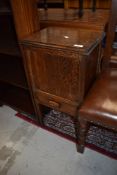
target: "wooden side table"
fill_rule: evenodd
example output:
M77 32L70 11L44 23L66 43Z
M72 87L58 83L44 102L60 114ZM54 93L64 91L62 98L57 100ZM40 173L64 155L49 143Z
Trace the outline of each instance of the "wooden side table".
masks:
M34 97L36 104L42 104L55 109L66 113L72 116L76 116L78 108L82 102L86 93L94 80L98 71L100 44L102 36L100 32L96 32L89 30L55 27L49 27L33 34L26 38L21 41L22 50L24 55L24 61L30 84L31 84Z

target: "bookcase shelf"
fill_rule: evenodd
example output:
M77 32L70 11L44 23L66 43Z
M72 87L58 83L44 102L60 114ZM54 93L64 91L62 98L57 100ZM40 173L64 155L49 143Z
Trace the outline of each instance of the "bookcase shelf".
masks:
M1 0L0 3L0 104L5 104L10 106L20 112L24 112L30 114L31 117L32 115L32 119L36 120L34 109L32 101L25 74L23 63L23 60L20 51L15 30L13 18L12 13L9 2L9 0Z
M21 57L12 56L10 55L0 54L0 81L5 82L6 82L15 86L20 87L26 89L28 89L28 87L25 75Z
M24 112L30 114L35 120L35 114L32 102L31 101L30 95L29 91L25 90L25 89L14 86L6 83L1 83L0 81L0 102L4 104L8 105L12 107L18 111L20 112Z

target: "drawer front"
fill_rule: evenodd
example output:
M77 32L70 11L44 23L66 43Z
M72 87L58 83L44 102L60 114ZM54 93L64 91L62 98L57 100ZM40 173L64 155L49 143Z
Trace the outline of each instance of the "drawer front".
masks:
M77 103L73 103L73 102L66 99L64 99L60 97L58 97L54 95L46 93L41 91L37 91L36 93L35 91L35 95L37 103L42 104L54 109L59 111L64 112L72 116L76 116L77 112L78 105Z

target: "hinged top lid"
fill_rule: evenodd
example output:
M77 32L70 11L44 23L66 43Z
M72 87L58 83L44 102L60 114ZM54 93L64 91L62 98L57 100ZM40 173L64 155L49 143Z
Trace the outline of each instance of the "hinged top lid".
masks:
M101 41L103 36L102 32L92 31L94 30L72 28L58 27L50 27L46 28L29 36L21 41L21 44L29 46L29 45L35 47L53 47L55 48L68 50L69 49L75 51L77 51L84 54L89 54L96 46Z

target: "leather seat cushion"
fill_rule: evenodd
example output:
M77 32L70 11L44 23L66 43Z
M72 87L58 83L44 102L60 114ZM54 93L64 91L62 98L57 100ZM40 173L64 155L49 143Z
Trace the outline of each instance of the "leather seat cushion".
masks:
M116 129L117 129L117 69L108 69L100 75L100 76L96 81L93 86L86 98L86 99L79 112L79 118L81 119L85 119L89 121L103 125L109 127Z

